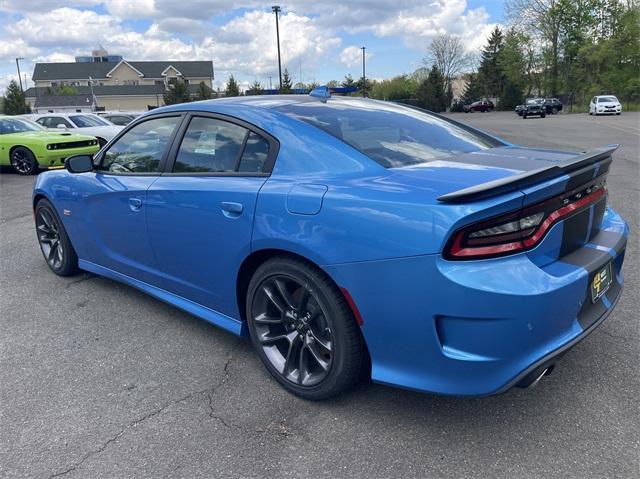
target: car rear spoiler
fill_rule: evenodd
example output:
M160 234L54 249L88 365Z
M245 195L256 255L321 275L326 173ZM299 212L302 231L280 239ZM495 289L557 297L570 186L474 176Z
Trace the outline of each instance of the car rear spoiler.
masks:
M560 175L569 173L604 160L610 157L620 145L614 144L594 149L563 161L551 166L525 172L473 186L442 195L437 198L439 202L455 203L475 201L495 196L509 192L513 192Z

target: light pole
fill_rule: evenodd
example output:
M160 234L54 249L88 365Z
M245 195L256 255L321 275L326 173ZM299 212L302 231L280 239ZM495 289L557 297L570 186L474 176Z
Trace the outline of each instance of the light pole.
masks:
M22 80L19 63L20 60L24 60L24 58L20 57L19 57L15 59L16 61L16 63L18 75L20 87L21 92L25 91L24 90L23 87Z
M271 7L273 12L274 12L276 20L277 47L278 58L279 80L279 92L282 93L282 80L281 57L280 51L279 28L279 13L281 10L280 6L276 5Z
M272 87L272 75L268 75L269 79L269 88L271 91Z
M362 53L362 68L363 88L363 96L367 96L366 89L366 81L365 60L365 52L366 48L367 47L363 46L361 47Z

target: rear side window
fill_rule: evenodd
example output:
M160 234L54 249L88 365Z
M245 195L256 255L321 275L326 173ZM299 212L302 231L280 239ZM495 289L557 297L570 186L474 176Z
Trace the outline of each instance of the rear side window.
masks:
M420 164L458 154L481 150L500 145L500 143L472 132L427 112L391 103L354 99L323 103L315 101L301 102L285 104L275 107L278 111L310 124L338 138L387 168Z
M194 117L189 123L179 148L173 168L173 173L263 173L269 154L269 142L257 134L242 126L220 119L205 117Z
M104 171L119 173L153 173L158 171L160 163L176 126L180 120L180 117L164 117L148 120L136 125L115 141L104 154L100 169Z

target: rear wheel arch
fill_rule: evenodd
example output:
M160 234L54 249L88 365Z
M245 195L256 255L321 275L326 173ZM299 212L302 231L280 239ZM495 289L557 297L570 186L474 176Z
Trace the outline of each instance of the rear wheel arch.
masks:
M254 273L261 265L272 258L281 257L285 257L298 260L306 263L311 266L320 270L339 288L333 278L317 264L304 256L286 250L270 248L255 251L245 258L238 271L236 282L236 292L238 307L242 321L246 322L246 316L245 311L246 307L246 298L249 284Z

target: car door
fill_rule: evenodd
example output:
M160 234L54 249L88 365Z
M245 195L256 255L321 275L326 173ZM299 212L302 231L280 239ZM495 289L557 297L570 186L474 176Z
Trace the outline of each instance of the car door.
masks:
M88 239L84 256L91 262L129 276L148 282L155 278L157 265L149 243L146 225L147 189L160 176L174 133L182 119L182 115L174 114L151 118L136 124L119 137L95 159L97 166L94 172L83 174L78 186L78 194L82 197L84 237Z
M277 141L265 133L246 123L216 115L194 114L185 121L172 150L165 173L148 188L147 222L150 240L162 274L158 286L200 304L232 317L237 317L236 288L236 274L243 259L249 254L255 206L259 191L269 175L278 149Z

